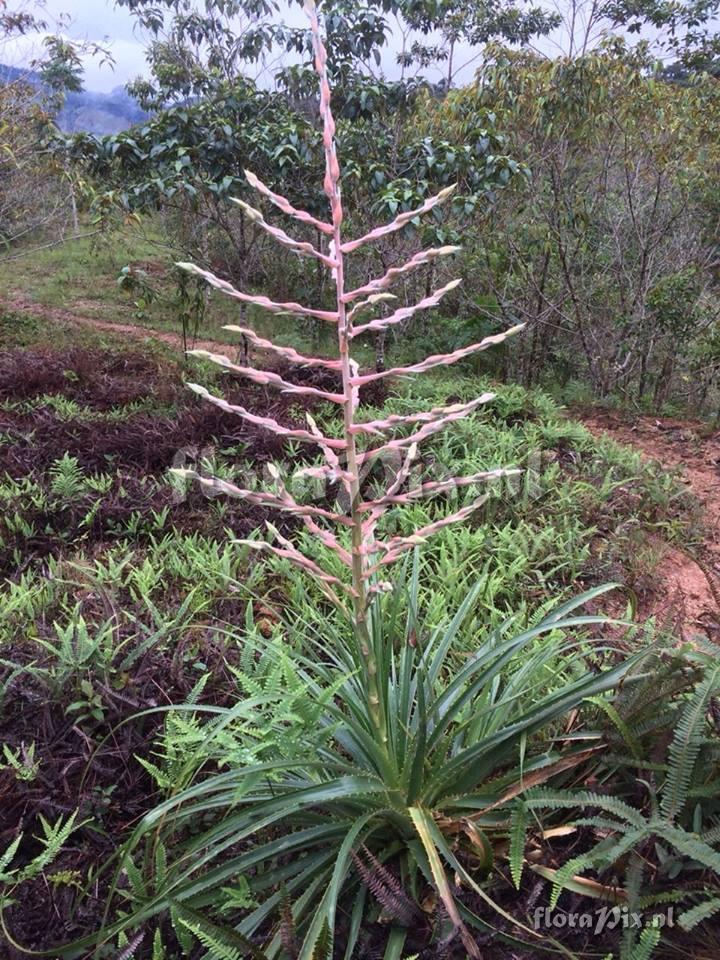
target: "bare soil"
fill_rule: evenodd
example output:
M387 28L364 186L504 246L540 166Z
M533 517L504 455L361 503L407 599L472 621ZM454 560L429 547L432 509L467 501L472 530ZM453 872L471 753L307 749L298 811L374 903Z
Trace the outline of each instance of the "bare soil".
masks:
M700 633L717 640L720 636L720 431L707 435L707 425L694 421L644 416L631 418L618 412L594 411L574 413L592 433L608 435L617 442L633 447L645 457L669 469L681 469L683 480L701 506L702 542L698 545L679 545L657 544L661 559L654 571L651 589L640 598L640 619L656 617L659 622L677 630L682 639L689 641Z

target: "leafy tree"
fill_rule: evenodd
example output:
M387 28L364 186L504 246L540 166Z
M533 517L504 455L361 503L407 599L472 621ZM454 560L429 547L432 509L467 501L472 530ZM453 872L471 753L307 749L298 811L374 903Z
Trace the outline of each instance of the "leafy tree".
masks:
M244 63L256 64L271 53L289 53L299 56L305 69L304 83L307 89L311 84L311 43L307 29L279 21L280 6L273 0L206 0L201 11L189 0L118 0L154 38L147 54L153 80L139 82L133 87L147 105L165 103L178 97L204 96L216 82L236 76ZM510 43L523 43L556 27L559 18L527 0L494 0L480 5L461 0L386 0L364 6L353 0L330 0L322 5L331 49L329 68L332 79L347 82L350 73L374 76L392 34L408 38L398 58L404 68L412 66L423 70L442 63L447 85L452 84L457 68L455 54L458 44L476 48L498 38Z
M39 233L49 233L53 240L62 239L68 215L77 228L74 188L67 167L46 147L54 132L54 117L61 106L66 91L82 90L82 52L108 57L96 44L76 44L59 35L47 34L50 24L21 3L10 5L4 2L0 11L0 60L4 59L19 37L44 33L44 54L24 69L5 68L0 93L0 240L6 247L20 240L25 244Z
M646 62L603 52L576 59L545 60L529 54L502 52L474 90L462 94L471 103L491 105L502 119L512 151L532 171L528 187L511 191L493 211L493 230L478 248L478 290L494 298L487 314L524 318L532 327L518 373L527 383L534 382L546 360L554 358L570 376L587 375L598 395L631 390L641 398L652 387L657 398L667 397L671 379L680 372L683 349L715 320L708 296L715 283L712 266L717 257L718 234L707 208L720 177L720 155L713 131L720 105L716 80L706 79L682 88L646 72ZM674 312L668 306L668 290L677 296L680 282L683 294Z
M310 107L316 95L307 83L312 71L302 63L281 72L282 93L265 89L237 71L258 46L246 43L249 32L267 28L268 45L279 41L280 29L264 23L267 7L248 9L237 30L233 18L241 12L238 4L209 4L201 16L184 2L168 3L164 12L139 1L131 5L137 17L156 35L149 49L151 79L133 87L146 105L161 107L143 127L102 140L82 135L66 145L94 179L111 188L98 198L99 206L135 213L162 209L173 258L191 258L244 286L277 271L278 253L268 251L265 236L233 200L247 197L244 169L250 169L303 208L318 214L322 196L322 178L318 173L322 139ZM432 193L452 183L460 186L450 212L428 226L412 221L400 237L357 260L358 277L389 266L425 242L446 243L458 238L458 231L493 194L494 190L507 184L519 168L507 156L491 115L485 109L465 118L460 139L452 140L415 122L418 115L436 112L439 92L428 84L377 80L362 73L351 49L342 49L333 66L338 88L332 104L339 118L338 137L348 157L345 189L359 213L357 227L360 232L373 216L391 216L418 206ZM321 273L304 270L293 255L285 255L280 273L286 297L324 294ZM410 299L423 284L428 291L435 282L435 265L406 293ZM294 32L282 28L285 43L307 43L306 31ZM350 8L341 16L361 16ZM332 12L327 19L341 30ZM307 239L322 243L310 230Z
M571 57L584 56L607 39L622 40L627 44L661 59L675 58L679 68L685 69L707 64L720 50L720 37L717 32L717 17L720 5L718 0L621 0L570 0L560 8L560 24L552 37L562 54Z

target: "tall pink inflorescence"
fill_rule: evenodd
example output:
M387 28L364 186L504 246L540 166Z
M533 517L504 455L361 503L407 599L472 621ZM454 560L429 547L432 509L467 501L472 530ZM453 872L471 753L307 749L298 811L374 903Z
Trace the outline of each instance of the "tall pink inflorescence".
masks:
M329 239L327 255L308 242L298 242L278 227L268 224L260 211L238 200L246 215L281 244L301 255L315 258L331 271L336 291L335 309L330 311L243 293L218 277L191 264L179 264L229 296L272 312L314 318L337 326L338 359L309 357L261 338L250 329L234 325L226 328L247 337L253 344L293 363L326 368L341 373L342 389L337 393L291 383L276 373L239 366L226 357L195 350L193 355L205 357L237 374L288 393L307 395L343 407L343 438L325 437L309 415L307 429L292 429L216 397L200 386L190 385L201 397L280 436L317 445L324 455L324 465L303 472L342 483L350 500L347 514L296 502L274 470L275 490L249 491L219 479L196 478L218 491L296 515L316 538L334 552L349 572L346 579L335 576L272 528L274 542L244 541L248 546L281 556L311 574L334 605L351 616L366 665L370 704L377 707L374 660L367 627L368 608L374 594L389 588L383 577L389 566L440 529L469 517L485 498L481 497L463 508L404 537L376 538L377 524L388 509L420 498L519 472L500 469L423 485L403 493L417 452L418 443L495 398L488 392L471 402L367 422L356 420L359 389L381 378L405 376L452 364L502 341L523 328L519 326L450 353L430 356L420 363L362 375L350 352L354 338L370 331L377 332L403 322L418 311L434 307L462 281L454 280L413 305L358 325L355 320L378 303L392 298L388 291L395 280L436 259L456 253L459 247L447 246L421 251L404 264L354 290L345 289L345 258L353 252L396 231L448 199L454 188L447 188L415 210L402 213L396 219L353 241L342 241L343 206L326 53L314 2L308 0L305 8L311 24L315 66L320 82L320 102L325 162L324 190L329 202L332 222L324 222L293 206L250 173L245 173L251 186L287 216L310 226ZM401 457L401 465L383 495L371 500L362 499L360 477L364 464L388 454ZM381 437L379 445L360 450L358 438ZM343 545L337 533L344 528L350 531L350 545ZM386 441L385 436L399 430L402 435ZM375 717L379 731L382 719Z

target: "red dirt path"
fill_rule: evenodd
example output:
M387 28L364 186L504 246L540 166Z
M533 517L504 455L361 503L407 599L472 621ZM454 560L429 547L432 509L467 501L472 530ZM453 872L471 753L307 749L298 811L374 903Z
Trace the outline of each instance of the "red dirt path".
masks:
M675 546L665 546L663 556L653 575L653 590L641 601L640 619L652 616L678 630L683 639L689 640L700 632L716 639L720 633L720 432L704 437L705 425L698 422L644 416L631 419L615 413L596 410L576 415L592 433L608 435L618 442L635 448L645 457L670 468L681 468L684 480L702 507L703 542L699 547L683 549Z
M47 320L78 325L141 341L148 339L152 339L180 350L184 349L182 337L178 334L137 325L104 321L97 318L37 303L15 291L3 307L11 312L29 313ZM191 340L191 348L216 352L220 346L223 351L233 350L232 345L212 340L198 340ZM83 306L83 301L77 301L75 306Z

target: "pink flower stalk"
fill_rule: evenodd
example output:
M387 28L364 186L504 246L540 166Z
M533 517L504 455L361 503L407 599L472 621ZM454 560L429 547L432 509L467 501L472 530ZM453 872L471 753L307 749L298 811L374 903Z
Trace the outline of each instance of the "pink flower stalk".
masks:
M314 2L307 0L305 8L311 24L315 66L319 79L325 165L324 188L331 212L329 223L296 208L247 171L247 182L283 213L330 238L328 254L266 222L262 212L239 200L246 214L278 242L300 255L317 258L331 273L337 291L334 311L272 301L268 297L240 292L229 283L191 264L178 264L229 296L272 312L320 319L336 325L338 342L338 359L305 357L291 348L280 347L244 327L230 326L226 329L246 335L254 344L295 363L329 368L342 374L342 391L337 393L296 385L276 374L234 364L226 357L201 351L192 352L253 381L290 393L305 394L342 406L344 422L342 439L324 436L308 415L309 430L286 428L274 420L256 415L213 395L199 385L189 385L203 398L281 436L317 445L323 453L326 464L301 471L304 475L340 481L349 497L349 512L345 515L297 503L275 475L276 492L259 492L242 489L227 481L199 478L215 490L296 515L319 541L326 545L349 571L346 580L333 575L271 528L275 542L241 541L253 549L269 551L292 562L313 576L327 597L343 612L350 612L366 665L371 710L377 708L376 670L367 626L368 608L373 597L390 586L377 575L418 544L449 525L467 519L486 498L482 497L455 512L406 536L383 541L375 538L378 521L388 509L451 490L484 482L519 472L501 469L421 485L409 492L401 492L411 471L418 443L495 398L488 392L471 402L367 422L355 420L359 388L381 378L411 375L449 364L499 343L520 330L519 326L447 354L432 355L419 363L378 373L361 374L349 351L354 338L366 332L382 330L407 319L420 310L433 307L461 281L455 279L414 305L356 325L355 319L393 296L387 290L398 278L434 260L456 253L459 247L447 246L421 251L404 264L354 290L345 290L345 259L360 247L403 228L409 221L449 199L453 189L448 187L413 211L406 212L355 240L342 241L343 214L340 167L337 155L326 54ZM361 494L361 466L388 453L404 457L401 467L382 497L366 501ZM421 425L416 432L385 441L384 434L415 424ZM356 444L359 436L382 438L380 444L360 451ZM350 531L350 546L346 548L328 526ZM381 734L380 717L376 715L376 729Z

